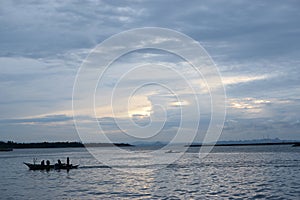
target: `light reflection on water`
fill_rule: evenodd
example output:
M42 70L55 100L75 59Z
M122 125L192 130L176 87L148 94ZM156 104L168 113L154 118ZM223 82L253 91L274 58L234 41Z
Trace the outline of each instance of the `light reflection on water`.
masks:
M106 199L110 198L117 199L160 199L164 198L171 199L203 199L238 198L250 198L299 199L300 189L300 148L285 145L283 146L229 147L216 147L213 152L203 159L199 159L196 148L191 149L178 161L159 170L141 174L127 173L111 168L103 168L103 164L98 162L84 148L60 149L25 149L0 153L1 166L0 171L0 199ZM69 172L63 171L29 171L22 162L32 162L32 158L48 159L53 163L58 159L65 160L68 155L73 163L80 164L81 168ZM136 156L125 158L134 164L138 164L140 155L141 159L145 159L141 153L144 149L136 149ZM112 159L115 153L112 148L99 148L96 150ZM118 165L119 168L130 168L130 170L146 170L157 166L147 165L135 167L122 165ZM163 157L171 156L166 153Z

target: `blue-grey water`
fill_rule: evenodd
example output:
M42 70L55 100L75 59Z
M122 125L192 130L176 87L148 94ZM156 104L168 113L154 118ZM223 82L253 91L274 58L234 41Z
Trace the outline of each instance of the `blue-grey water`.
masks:
M289 145L278 145L274 146L251 146L229 147L217 147L206 157L199 160L198 149L191 149L172 165L159 166L159 170L136 174L126 172L112 168L103 168L103 164L96 160L88 151L83 148L41 149L16 149L11 152L0 152L1 165L0 170L0 199L128 199L254 199L300 199L300 147L293 147ZM23 162L32 162L32 158L47 159L54 163L58 158L64 160L68 155L71 159L71 163L80 164L80 169L65 171L29 171ZM139 148L132 148L131 151L136 152L137 156L122 158L133 163L138 163L140 153L147 150ZM97 148L96 151L109 158L116 152L110 148ZM138 166L139 170L156 167L152 165ZM122 165L121 168L134 170L134 166ZM166 158L172 154L164 153Z

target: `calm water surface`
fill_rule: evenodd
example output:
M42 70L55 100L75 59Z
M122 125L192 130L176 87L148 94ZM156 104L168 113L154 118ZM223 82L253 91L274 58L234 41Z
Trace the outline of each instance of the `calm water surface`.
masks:
M172 165L158 166L158 170L141 174L129 173L111 168L103 168L103 164L96 160L88 151L83 148L51 149L17 149L12 152L0 152L1 165L0 172L0 199L246 199L300 199L300 147L292 147L288 145L280 146L259 146L237 147L215 147L212 153L200 161L196 148L191 149ZM48 159L53 163L58 159L65 160L68 155L71 159L71 163L80 164L80 169L67 171L29 171L23 162L32 162L32 158L43 159ZM127 162L139 163L139 158L144 160L142 152L148 151L140 148L132 148L131 150L136 152L136 156L125 158ZM116 152L110 148L94 148L97 152L108 158L113 158ZM152 165L139 165L136 170L145 170L157 167ZM135 170L135 166L120 165L115 167ZM162 157L167 157L171 155L166 153ZM178 147L178 152L182 148Z

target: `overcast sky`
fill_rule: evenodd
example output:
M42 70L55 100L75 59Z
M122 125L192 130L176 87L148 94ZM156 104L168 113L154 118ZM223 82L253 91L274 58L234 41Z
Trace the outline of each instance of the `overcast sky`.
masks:
M138 0L134 1L0 1L0 140L29 141L80 141L74 125L72 107L72 93L76 75L82 62L95 46L111 36L120 32L134 28L151 27L161 27L175 30L187 35L200 43L215 62L220 72L227 95L226 104L227 113L223 130L220 140L235 140L268 138L293 139L300 140L300 22L300 4L299 0L256 1L148 1ZM196 107L187 94L185 101L177 102L168 91L153 85L141 91L129 106L127 115L116 116L118 122L125 123L127 119L131 119L141 126L148 124L151 117L157 117L154 126L165 113L167 117L164 129L160 135L148 140L155 141L169 141L180 125L180 114L179 105L191 111ZM146 64L155 61L176 68L180 68L181 73L188 73L188 68L177 58L165 53L152 51L142 51L128 56L115 62L103 83L108 90L113 88L116 74L122 75L123 70L142 61ZM97 117L105 133L114 142L132 142L139 139L129 137L118 129L115 119L105 109L105 105L99 103ZM137 72L139 79L131 80L122 84L124 94L128 85L147 80L147 70L155 74L156 67L149 65L141 72ZM183 83L178 79L160 71L160 79L171 83L181 91L185 90ZM199 134L206 129L210 116L205 110L199 129ZM83 112L80 119L88 124L92 117ZM194 117L192 114L186 118L193 122ZM164 109L154 106L159 103Z

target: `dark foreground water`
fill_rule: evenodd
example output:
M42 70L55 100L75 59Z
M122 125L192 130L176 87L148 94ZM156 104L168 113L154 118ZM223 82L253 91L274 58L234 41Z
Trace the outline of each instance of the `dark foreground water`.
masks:
M196 149L192 149L177 161L170 165L156 167L160 170L137 174L125 172L127 167L131 171L135 171L135 166L118 165L120 170L112 168L106 168L83 148L57 149L22 149L0 153L0 199L246 199L300 199L300 147L292 147L288 145L281 146L259 146L237 147L217 147L206 157L200 160ZM22 162L32 162L32 158L47 159L54 163L57 158L64 160L68 155L73 163L80 164L80 169L68 171L29 171ZM144 159L141 154L146 149L134 148L132 150L137 156L122 158L128 162L139 163L139 159ZM96 148L95 151L108 158L116 154L112 148ZM155 169L154 165L144 165L137 167L136 171ZM161 156L166 158L174 153L166 153Z

